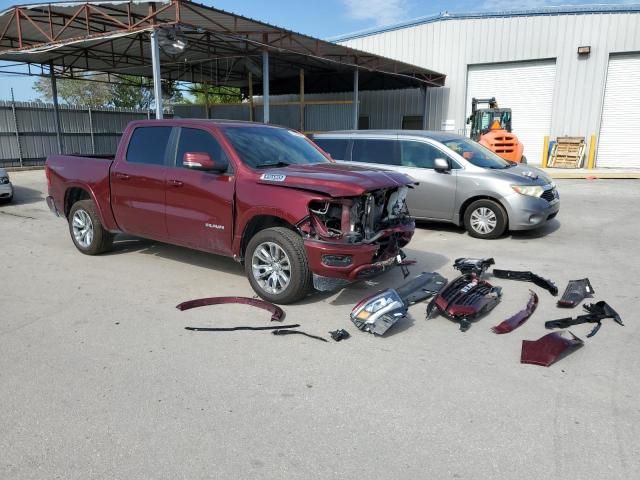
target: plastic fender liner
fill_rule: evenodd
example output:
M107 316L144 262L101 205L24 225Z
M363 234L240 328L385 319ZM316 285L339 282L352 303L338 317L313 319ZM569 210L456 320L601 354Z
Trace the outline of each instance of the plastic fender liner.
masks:
M486 281L479 279L477 275L473 274L463 275L455 279L442 289L438 295L433 298L427 307L427 318L431 318L437 310L446 317L460 324L460 330L464 332L469 329L473 320L490 311L498 304L501 299L502 292L500 287L494 287Z
M558 293L558 288L551 280L543 278L529 271L516 271L493 269L492 274L497 278L532 282L538 286L547 290L555 297Z
M284 311L276 305L262 300L245 297L207 297L183 302L175 307L181 311L204 306L226 304L242 304L252 306L266 310L272 314L271 321L282 321L284 317Z
M583 346L584 342L569 331L567 331L572 338L565 338L562 332L554 332L546 335L535 341L522 340L521 363L538 365L547 367L568 355Z
M576 306L585 298L592 297L595 292L588 278L577 280L570 280L562 297L557 303L557 307L568 308L572 308Z
M623 327L624 325L621 318L615 310L604 301L600 301L594 304L586 304L582 307L589 313L572 318L566 318L548 321L544 324L547 329L560 328L566 328L575 325L586 323L594 323L596 324L592 330L587 336L587 338L593 337L599 330L602 324L601 321L605 319L610 318Z
M492 327L492 331L497 334L503 334L511 332L520 326L533 314L537 307L538 303L538 295L530 289L530 298L525 308L508 319L503 321L499 325Z

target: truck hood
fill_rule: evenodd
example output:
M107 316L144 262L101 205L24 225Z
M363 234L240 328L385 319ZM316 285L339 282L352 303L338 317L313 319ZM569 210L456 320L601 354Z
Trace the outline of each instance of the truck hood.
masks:
M515 165L517 166L502 170L489 170L492 174L515 185L538 185L543 186L552 183L552 179L544 172L537 168L524 165Z
M258 183L272 185L280 187L302 189L321 193L334 197L346 197L359 196L366 192L387 188L402 187L416 182L403 173L373 168L333 163L321 163L320 164L294 165L266 170L259 176Z

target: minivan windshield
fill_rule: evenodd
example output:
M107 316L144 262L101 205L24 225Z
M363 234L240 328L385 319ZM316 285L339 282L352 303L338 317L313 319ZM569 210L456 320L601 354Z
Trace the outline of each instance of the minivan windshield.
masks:
M513 167L514 163L506 161L487 148L469 139L463 138L454 138L440 142L461 156L474 165L479 167L493 169L503 169Z
M318 149L317 150L303 134L283 128L263 127L230 126L224 128L224 132L242 161L250 167L258 169L263 168L274 168L297 164L331 163Z

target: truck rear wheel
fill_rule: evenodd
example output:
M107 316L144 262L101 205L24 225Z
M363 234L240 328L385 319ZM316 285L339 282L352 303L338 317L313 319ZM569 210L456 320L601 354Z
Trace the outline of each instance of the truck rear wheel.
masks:
M273 227L258 232L248 243L245 256L245 270L252 287L259 296L268 301L280 304L287 304L292 303L305 297L311 289L312 280L301 236L295 232L283 227Z
M81 252L88 255L96 255L110 250L112 247L114 235L104 229L96 212L94 204L92 200L82 200L73 204L69 213L68 220L69 228L72 240L77 249Z

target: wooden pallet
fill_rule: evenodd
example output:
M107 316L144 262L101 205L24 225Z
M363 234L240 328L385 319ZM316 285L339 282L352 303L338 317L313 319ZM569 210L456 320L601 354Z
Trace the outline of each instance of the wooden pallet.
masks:
M553 147L548 166L554 168L581 168L583 164L586 145L584 137L558 137Z

